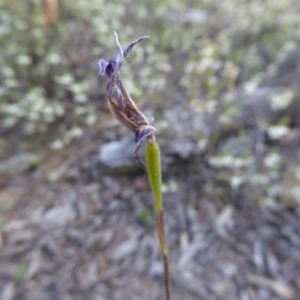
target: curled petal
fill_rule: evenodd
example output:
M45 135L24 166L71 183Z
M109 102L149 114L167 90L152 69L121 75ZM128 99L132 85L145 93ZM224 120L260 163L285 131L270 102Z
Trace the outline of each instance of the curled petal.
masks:
M138 129L135 136L136 145L133 152L133 156L136 161L141 165L142 165L145 171L146 171L146 167L145 165L140 159L138 152L144 140L148 138L149 140L150 138L152 143L153 142L155 141L155 138L153 134L156 130L153 126L149 125L141 125Z
M141 41L145 39L147 39L151 37L149 36L144 36L142 37L141 37L130 43L124 51L124 55L123 53L124 58L126 58L133 47L135 45Z
M102 76L105 75L107 64L108 66L108 62L104 59L100 59L98 63L99 67L99 72L98 76Z
M117 63L121 63L121 65L124 61L124 56L123 49L119 41L117 32L115 31L114 30L115 39L118 50L118 54L115 59L115 60Z
M141 143L148 137L156 131L156 128L150 125L141 125L138 129L136 133L135 140L135 141L137 144Z

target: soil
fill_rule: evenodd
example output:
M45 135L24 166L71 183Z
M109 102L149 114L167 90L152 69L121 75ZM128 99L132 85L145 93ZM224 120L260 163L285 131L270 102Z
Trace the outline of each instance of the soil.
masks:
M5 300L59 300L78 299L105 300L164 299L163 275L162 262L153 219L153 201L149 186L142 173L135 176L112 174L94 162L102 139L89 132L82 140L70 144L66 149L56 152L41 148L37 151L41 161L37 168L32 168L12 176L1 176L0 200L2 229L0 239L0 299ZM214 171L207 166L204 157L181 163L178 170L171 175L167 173L163 175L165 184L164 201L167 231L170 253L170 265L172 292L172 299L194 300L199 299L297 299L300 292L300 209L295 203L282 201L269 206L262 207L233 195L224 197L202 190L206 182L214 180ZM137 212L147 212L149 219Z

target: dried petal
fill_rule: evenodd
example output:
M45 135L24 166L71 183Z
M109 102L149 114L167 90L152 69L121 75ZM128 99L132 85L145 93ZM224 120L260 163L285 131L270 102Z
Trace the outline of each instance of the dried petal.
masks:
M108 62L104 59L100 59L98 63L99 67L99 72L98 76L103 76L105 74L107 65L108 65Z

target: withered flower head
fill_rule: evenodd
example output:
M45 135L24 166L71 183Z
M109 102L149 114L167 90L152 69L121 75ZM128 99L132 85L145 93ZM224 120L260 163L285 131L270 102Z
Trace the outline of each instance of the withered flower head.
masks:
M134 45L141 41L151 37L147 36L141 37L132 42L123 50L118 38L118 34L114 32L118 52L116 56L110 60L100 59L98 63L99 67L99 76L107 75L108 79L107 85L108 103L110 110L115 117L125 126L135 134L135 139L136 145L132 156L145 168L144 163L139 159L138 151L142 143L146 138L150 139L154 139L153 133L157 130L149 123L149 119L142 113L126 91L122 83L120 71L121 67L129 53L132 49Z

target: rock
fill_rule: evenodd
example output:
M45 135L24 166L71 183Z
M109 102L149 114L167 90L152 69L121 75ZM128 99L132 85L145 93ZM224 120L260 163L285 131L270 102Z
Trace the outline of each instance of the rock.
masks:
M290 300L296 299L295 294L292 288L291 288L285 283L283 281L270 279L265 277L262 277L257 275L249 274L248 276L248 280L253 284L272 290L275 293L281 298L285 299Z
M33 230L25 229L21 230L18 230L13 232L9 235L6 235L6 243L11 245L15 245L25 243L33 243L31 242L35 239L36 235Z
M99 159L100 165L111 171L115 173L130 173L135 172L141 169L141 168L132 157L132 153L135 146L134 140L131 136L123 139L119 141L114 141L106 144L101 147L99 154Z
M227 205L220 213L217 217L215 221L216 232L221 236L221 237L226 238L228 234L227 232L227 228L233 226L231 226L233 222L233 216L234 210L232 206L231 205Z
M152 262L150 266L149 271L150 276L157 277L163 276L164 272L163 266L163 262L161 261L155 261L153 262Z
M300 65L300 54L299 47L295 46L291 49L285 55L281 55L267 71L264 75L261 84L265 86L293 86L297 88L299 87L300 75L299 71Z
M120 141L111 142L102 146L99 155L100 166L105 167L105 170L120 174L129 174L136 173L142 170L141 166L133 159L132 154L135 144L132 138L127 137ZM176 164L179 158L183 160L188 160L195 156L200 154L200 149L195 142L188 138L166 139L159 139L159 144L162 156L162 166L163 170L167 169L171 165ZM140 152L140 157L144 162L144 146L142 146Z
M171 156L185 160L187 160L195 156L200 154L200 148L193 141L189 139L179 138L180 139L168 140L164 140L160 142L161 151L163 156Z
M87 240L86 243L87 247L90 248L99 249L107 247L111 242L113 238L114 234L114 230L111 228L107 228L90 236Z
M5 285L2 290L0 299L1 298L3 300L14 300L15 298L16 292L16 288L14 283L10 282L6 284Z
M13 220L13 221L6 223L3 227L3 232L6 234L10 234L16 231L19 231L27 229L27 228L33 223L28 220Z
M52 223L55 225L63 227L76 218L76 214L74 210L71 205L67 204L63 204L63 205L56 206L52 208L46 212L43 218L44 220Z
M17 186L11 186L1 190L0 195L0 204L3 205L3 204L5 205L9 204L13 207L16 203L22 196L25 192L26 191L25 187Z
M0 230L0 249L3 247L4 243L3 231L2 233Z
M21 153L8 159L7 161L0 163L0 174L9 175L14 175L28 170L31 168L35 167L40 163L40 159L37 155L28 153Z
M137 246L137 238L136 234L132 231L127 230L128 237L123 241L115 246L113 250L109 253L109 257L111 261L117 262L120 261L130 255L136 250Z

